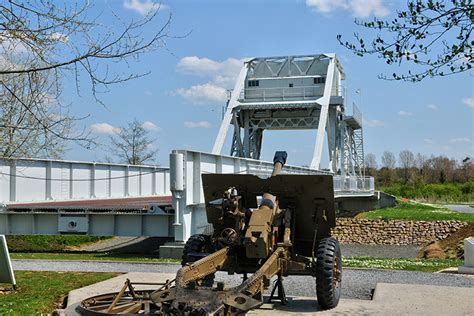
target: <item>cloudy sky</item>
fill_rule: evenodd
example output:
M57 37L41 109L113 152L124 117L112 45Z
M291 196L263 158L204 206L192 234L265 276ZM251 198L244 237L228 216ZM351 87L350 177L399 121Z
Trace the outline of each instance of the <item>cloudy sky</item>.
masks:
M165 17L172 12L173 17L171 31L178 36L190 33L185 38L169 39L165 48L143 57L133 70L152 73L148 76L113 87L108 93L102 96L106 106L95 103L90 96L77 94L66 86L64 98L72 102L74 111L77 115L91 115L81 123L102 141L132 118L139 119L157 140L155 146L159 149L157 163L168 166L168 155L172 149L211 150L222 118L222 108L226 100L226 89L232 88L244 59L250 57L297 55L330 52L336 53L344 68L347 76L345 83L349 104L356 102L363 113L364 119L365 152L375 154L379 160L384 150L396 152L406 149L425 154L444 155L458 159L473 155L474 87L472 73L442 78L428 79L416 84L381 80L376 77L381 73L390 74L398 69L390 68L381 60L373 56L359 58L339 45L335 37L340 34L349 40L354 32L371 35L353 24L354 18L390 18L406 1L365 0L207 1L183 1L163 1L160 14ZM270 159L274 150L288 150L291 164L309 164L317 131L285 131L264 133L263 159ZM96 12L112 10L126 19L138 18L157 6L151 0L95 1ZM92 151L72 146L65 158L79 160L101 160L111 155L100 147ZM224 155L229 153L229 140L224 148ZM109 19L104 16L104 24Z

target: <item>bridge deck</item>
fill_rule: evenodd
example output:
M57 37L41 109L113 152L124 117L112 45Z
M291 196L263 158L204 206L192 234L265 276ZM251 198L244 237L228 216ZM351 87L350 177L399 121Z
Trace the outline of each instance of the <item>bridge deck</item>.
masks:
M66 201L45 201L10 203L6 205L6 210L9 211L36 210L138 210L147 211L152 205L161 206L168 206L172 204L172 196L146 196L144 197L125 197L117 198L95 199L68 200Z

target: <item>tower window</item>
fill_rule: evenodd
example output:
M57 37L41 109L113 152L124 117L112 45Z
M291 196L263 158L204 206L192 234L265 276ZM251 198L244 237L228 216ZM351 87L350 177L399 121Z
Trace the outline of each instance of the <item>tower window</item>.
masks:
M293 87L293 83L290 83L289 86L291 89Z
M314 84L324 84L326 79L326 77L314 77L313 80L314 80Z
M259 80L248 80L248 86L251 87L258 87L259 85Z

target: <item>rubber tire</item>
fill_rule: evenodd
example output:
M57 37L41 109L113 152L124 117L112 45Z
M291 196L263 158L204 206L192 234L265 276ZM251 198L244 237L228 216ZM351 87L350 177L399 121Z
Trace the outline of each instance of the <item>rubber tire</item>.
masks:
M196 258L195 258L187 254L194 253L199 253L210 252L211 250L210 236L205 235L201 234L197 234L190 237L185 244L183 251L182 260L181 265L184 266L188 263L196 262ZM215 274L212 274L207 276L201 281L200 285L207 287L212 287L214 282Z
M340 268L340 277L342 280L342 260L340 247L338 241L331 237L320 239L317 250L316 273L316 285L317 299L319 304L322 309L330 309L337 306L341 295L341 281L334 287L333 281L335 270L334 268L337 260L337 263Z

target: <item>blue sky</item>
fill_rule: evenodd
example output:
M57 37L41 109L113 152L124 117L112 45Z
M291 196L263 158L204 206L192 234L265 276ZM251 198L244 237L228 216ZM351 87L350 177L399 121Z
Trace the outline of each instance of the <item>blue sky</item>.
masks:
M167 40L167 48L143 56L139 61L128 66L119 65L118 71L152 72L148 76L114 86L102 98L107 107L94 102L91 96L83 92L79 95L66 83L63 98L72 104L75 115L91 115L79 124L92 131L99 141L107 142L107 135L134 118L147 123L146 127L157 140L154 145L159 149L156 162L167 167L169 154L172 149L189 149L209 152L212 147L222 118L222 107L225 103L225 89L232 88L243 59L250 57L295 55L335 52L348 75L345 81L349 103L356 102L364 115L365 153L374 153L379 161L383 151L390 150L396 154L404 148L427 155L443 155L458 159L474 155L474 84L472 72L443 78L427 79L420 83L386 81L376 78L381 73L390 74L399 69L391 68L375 56L357 57L338 44L336 37L339 33L349 40L353 33L371 34L353 24L354 18L391 17L405 2L401 1L366 0L223 1L164 1L160 13L163 19L172 12L171 33L177 35L191 33L184 38ZM263 159L269 160L275 150L288 150L290 164L306 165L310 162L317 131L286 131L264 133L263 148ZM95 1L94 11L106 12L99 16L103 23L113 23L107 12L112 10L125 19L138 19L154 4L151 0ZM103 146L91 151L72 145L65 158L77 160L104 160L104 156L112 156ZM229 140L222 153L229 154ZM358 88L362 93L356 94Z

